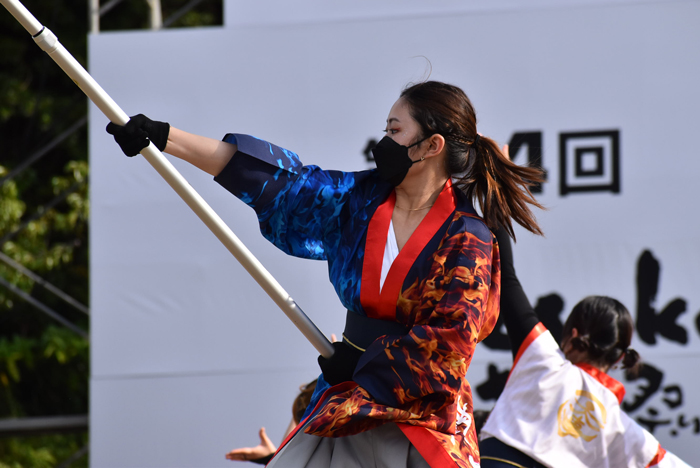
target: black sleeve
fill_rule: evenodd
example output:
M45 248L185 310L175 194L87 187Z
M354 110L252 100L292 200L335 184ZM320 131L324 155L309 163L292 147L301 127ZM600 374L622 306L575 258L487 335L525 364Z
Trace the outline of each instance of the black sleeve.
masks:
M501 266L501 292L500 315L506 327L510 340L512 353L515 357L522 343L535 326L540 322L523 289L516 275L514 266L511 240L505 229L499 228L495 233L499 246Z

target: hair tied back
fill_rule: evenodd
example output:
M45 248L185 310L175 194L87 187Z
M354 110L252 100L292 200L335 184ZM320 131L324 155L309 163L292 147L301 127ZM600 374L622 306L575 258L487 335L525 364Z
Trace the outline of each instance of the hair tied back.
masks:
M470 166L473 166L475 159L479 153L480 134L479 136L478 132L469 146L469 152Z
M476 136L475 136L471 146L475 149L478 147L480 140L480 136L477 132Z
M622 356L622 367L627 370L627 374L631 377L636 377L639 373L641 365L641 360L639 355L637 351L631 348L627 348Z

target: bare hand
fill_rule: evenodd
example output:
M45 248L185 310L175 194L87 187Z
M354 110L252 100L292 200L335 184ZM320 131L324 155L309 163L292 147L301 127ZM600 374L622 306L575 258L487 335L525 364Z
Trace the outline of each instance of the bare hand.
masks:
M248 461L263 458L272 454L276 451L276 447L268 437L264 427L259 430L259 435L261 443L255 447L247 447L235 449L226 454L226 459L242 461Z

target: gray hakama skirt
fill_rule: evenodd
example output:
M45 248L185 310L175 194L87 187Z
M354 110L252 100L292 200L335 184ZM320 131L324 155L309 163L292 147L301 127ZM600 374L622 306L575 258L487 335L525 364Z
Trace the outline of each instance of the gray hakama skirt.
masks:
M376 468L429 468L428 464L395 423L388 423L371 430L355 435L335 438L314 436L304 433L302 428L295 435L275 456L267 466L277 468L363 468L367 467Z

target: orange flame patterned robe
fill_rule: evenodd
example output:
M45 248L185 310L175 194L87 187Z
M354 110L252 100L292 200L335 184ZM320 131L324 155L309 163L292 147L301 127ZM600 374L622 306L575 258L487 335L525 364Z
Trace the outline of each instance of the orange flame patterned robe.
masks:
M263 234L285 252L301 257L323 259L329 262L329 275L343 305L349 310L373 318L397 321L411 329L406 335L381 336L366 349L355 370L353 380L326 389L312 401L313 411L297 429L321 437L342 437L366 431L388 422L395 422L432 467L473 467L479 464L478 444L473 419L472 392L466 376L477 343L492 331L499 315L500 261L493 235L476 213L470 201L448 181L432 208L394 260L381 290L379 284L384 250L395 199L393 188L379 179L374 171L355 173L323 171L313 166L302 166L294 153L245 135L228 135L226 139L237 144L239 151L216 180L256 210Z

